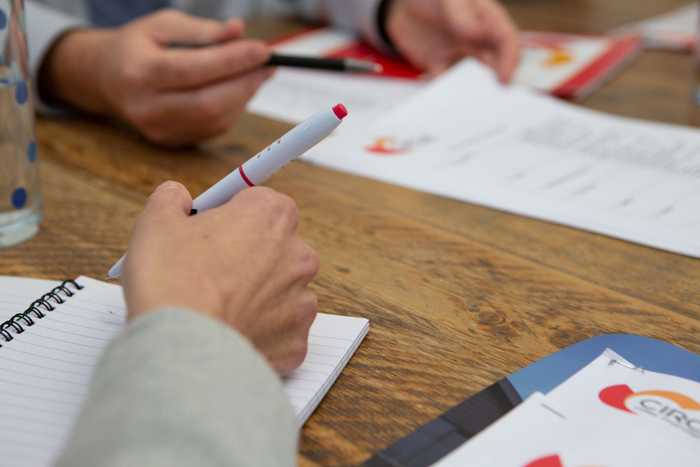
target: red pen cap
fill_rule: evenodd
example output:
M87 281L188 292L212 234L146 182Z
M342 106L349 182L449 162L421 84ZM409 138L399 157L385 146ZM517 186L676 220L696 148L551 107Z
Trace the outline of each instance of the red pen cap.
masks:
M334 113L338 119L342 120L348 115L348 111L346 107L341 103L342 104L338 104L332 109Z

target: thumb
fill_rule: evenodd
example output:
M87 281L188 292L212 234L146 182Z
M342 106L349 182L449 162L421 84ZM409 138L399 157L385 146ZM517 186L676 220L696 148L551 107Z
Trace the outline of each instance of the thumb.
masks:
M190 214L192 206L192 199L190 194L186 188L182 184L172 181L167 181L160 185L150 196L145 207L144 212L147 218L169 216L180 217L184 217Z
M245 28L243 21L235 19L225 22L192 16L176 10L169 9L152 15L147 22L150 34L159 44L166 45L176 43L199 45L203 46L236 39L242 36Z

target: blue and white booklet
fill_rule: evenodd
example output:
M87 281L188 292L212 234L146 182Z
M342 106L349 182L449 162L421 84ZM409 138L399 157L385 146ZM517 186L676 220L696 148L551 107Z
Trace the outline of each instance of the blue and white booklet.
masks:
M629 334L610 334L588 339L547 357L505 378L458 405L372 458L365 465L369 467L477 466L558 467L574 465L621 466L694 465L700 453L700 356L662 341Z

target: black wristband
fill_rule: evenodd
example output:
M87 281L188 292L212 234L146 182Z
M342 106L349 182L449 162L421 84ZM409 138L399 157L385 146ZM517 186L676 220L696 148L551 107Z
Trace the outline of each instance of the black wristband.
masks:
M394 44L388 33L387 24L390 11L394 0L381 0L378 7L377 16L377 28L381 39L388 45L392 48L395 48Z

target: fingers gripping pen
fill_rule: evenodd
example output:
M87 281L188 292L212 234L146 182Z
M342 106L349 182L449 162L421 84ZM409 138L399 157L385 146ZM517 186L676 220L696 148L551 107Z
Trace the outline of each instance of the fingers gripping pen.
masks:
M331 134L348 114L347 109L341 103L329 110L316 114L287 133L274 143L257 154L227 176L200 195L193 202L192 213L196 214L222 205L244 189L264 183L270 176L290 162L303 154ZM107 273L110 278L120 277L125 257L124 255Z

